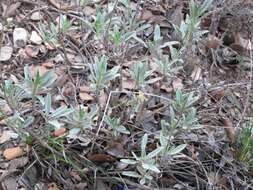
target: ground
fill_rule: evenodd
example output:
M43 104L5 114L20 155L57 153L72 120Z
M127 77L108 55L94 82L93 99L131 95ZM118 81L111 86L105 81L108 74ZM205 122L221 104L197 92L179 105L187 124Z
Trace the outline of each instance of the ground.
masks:
M253 120L252 72L253 1L215 0L147 0L143 1L117 0L46 0L2 0L0 6L0 156L0 189L9 190L17 189L58 190L86 189L107 190L146 189L253 189L252 173L253 159L253 141L252 136Z

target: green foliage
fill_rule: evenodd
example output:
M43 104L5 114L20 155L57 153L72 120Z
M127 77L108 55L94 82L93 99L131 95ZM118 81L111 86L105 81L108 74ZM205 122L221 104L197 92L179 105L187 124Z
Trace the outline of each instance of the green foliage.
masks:
M14 110L19 110L21 107L21 103L19 102L23 101L21 100L27 97L27 93L19 86L15 84L10 80L5 80L3 86L3 92L4 102L9 104L8 105Z
M60 33L65 34L68 32L72 25L71 21L69 21L65 15L60 15L59 20L59 27L53 23L49 23L49 27L44 24L40 23L39 26L39 30L42 37L43 41L51 45L56 46L59 44L60 34Z
M29 67L27 66L24 67L24 72L25 78L23 84L20 86L33 98L37 95L42 91L46 89L51 85L53 84L56 78L54 73L52 70L48 71L42 75L38 72L40 71L36 71L34 78L34 80L30 74Z
M146 180L151 181L153 178L153 176L151 175L153 172L158 173L160 173L160 171L157 166L155 157L160 153L163 148L161 147L159 147L151 152L147 154L146 152L146 148L148 140L148 135L146 134L142 137L141 146L141 153L140 157L136 156L136 155L133 151L132 154L134 158L132 159L121 159L121 162L132 165L136 165L136 167L137 171L126 171L122 172L122 174L128 176L137 178L140 180L140 184L144 184L148 181Z
M189 3L190 10L190 14L188 15L186 15L186 17L185 21L182 21L180 25L180 27L176 26L174 26L176 30L180 33L182 38L183 46L187 45L190 40L199 38L199 37L208 32L209 31L203 31L199 30L199 26L201 17L207 10L211 5L213 1L214 0L206 0L200 5L197 4L194 0L190 0L190 5Z
M160 145L162 148L160 155L163 156L169 156L167 155L171 156L175 155L179 153L187 146L186 144L182 144L177 146L176 147L171 145L171 140L169 136L168 137L164 136L166 134L163 134L163 129L160 133L159 140Z
M97 111L97 109L96 108L92 108L88 113L88 110L81 106L79 108L74 110L74 112L73 112L66 117L68 118L64 121L70 126L68 127L74 128L78 128L83 130L86 129L91 129L94 122L94 119L96 115Z
M154 31L154 36L152 42L151 40L146 43L151 53L158 56L162 54L161 49L167 47L172 47L172 45L175 45L180 43L176 41L169 41L164 43L163 40L162 36L161 35L160 26L158 25L156 25Z
M175 48L171 47L171 59L170 57L166 55L162 55L160 59L157 59L155 63L157 64L159 69L161 73L167 80L171 77L172 77L174 73L178 71L182 67L176 67L176 63L180 62L184 61L183 60L179 58L179 53Z
M7 119L7 126L12 129L13 129L25 142L28 137L29 139L29 135L26 131L25 128L29 127L34 121L35 118L33 116L23 117L18 113L15 113L15 114Z
M134 64L133 68L129 72L131 76L131 77L135 82L135 86L136 88L140 88L145 86L145 84L148 84L153 83L161 79L159 78L158 78L147 80L151 75L153 72L154 71L150 70L149 69L147 62L141 61L143 62L138 62Z
M238 148L238 160L247 164L248 166L252 167L253 165L253 139L252 135L253 129L253 120L245 127L244 127L238 136L237 140Z
M108 126L112 131L112 135L115 137L119 136L119 133L127 134L131 134L130 133L122 124L121 126L120 119L118 118L112 117L112 118L107 116L105 119L105 121Z
M161 125L163 133L164 136L169 138L171 141L177 133L191 128L197 121L196 114L196 110L192 105L198 98L199 97L194 97L192 93L188 94L183 94L181 90L177 90L176 92L176 96L175 100L173 100L172 104L170 107L170 117L169 122L168 122L164 120L161 121Z
M90 74L89 78L91 82L91 86L94 91L98 94L104 88L108 87L110 81L119 76L118 72L120 67L118 66L113 67L112 69L108 71L107 68L107 63L108 65L107 58L104 56L102 56L99 60L96 56L95 59L95 64L91 64L90 66L90 70L91 74Z
M72 113L74 110L70 108L68 108L64 106L62 106L56 109L53 109L52 106L51 94L47 94L47 96L45 97L38 97L38 98L43 106L44 108L42 111L42 115L47 123L53 126L57 129L61 127L62 124L58 121L63 117L65 117Z

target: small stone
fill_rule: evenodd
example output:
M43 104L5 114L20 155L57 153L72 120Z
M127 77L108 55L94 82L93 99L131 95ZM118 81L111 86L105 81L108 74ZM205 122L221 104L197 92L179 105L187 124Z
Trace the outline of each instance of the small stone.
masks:
M37 11L33 13L30 18L32 19L30 20L37 21L38 21L42 19L43 18L42 14L38 11Z
M35 31L32 31L30 39L31 42L35 44L40 45L42 43L42 39L39 34Z
M24 47L26 45L28 37L28 35L27 31L23 28L15 28L13 34L13 38L14 46L17 47Z
M0 31L4 30L3 29L3 26L1 22L0 24Z
M13 50L13 48L9 46L4 46L0 48L0 61L7 61L11 58Z

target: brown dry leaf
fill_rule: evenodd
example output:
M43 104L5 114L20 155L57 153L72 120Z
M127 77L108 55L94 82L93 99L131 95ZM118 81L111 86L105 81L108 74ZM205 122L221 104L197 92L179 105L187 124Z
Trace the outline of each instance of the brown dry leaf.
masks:
M174 9L172 14L170 18L172 23L178 26L180 26L181 23L184 18L184 16L182 12L183 8L183 6L181 5L179 6L178 6Z
M55 0L48 0L50 4L51 3L55 8L62 10L68 10L72 8L72 6L61 3L63 1Z
M3 132L0 136L0 144L4 143L12 139L14 139L18 138L18 134L13 132L14 131L7 130Z
M98 99L99 103L99 104L101 107L105 107L106 106L107 98L108 100L108 95L104 92L102 92L99 97L99 101Z
M230 141L231 145L232 144L236 141L235 140L236 133L232 123L230 119L226 118L223 118L224 129L225 129L227 136Z
M24 153L23 149L22 148L18 146L19 147L8 148L4 150L3 155L4 156L6 160L11 160L18 157L22 156Z
M88 16L95 15L96 13L96 9L90 6L85 6L83 10L84 14Z
M81 100L86 101L90 101L94 100L94 97L89 94L85 92L80 92L79 95Z
M211 92L210 94L212 99L216 102L221 100L225 95L225 91L222 89L218 90L216 90Z
M49 60L45 61L43 64L42 62L42 66L47 68L50 69L54 67L54 64L52 60Z
M46 72L50 70L43 66L37 66L31 65L29 68L32 78L34 78L34 76L35 76L37 71L39 71L40 75L42 75L46 73Z
M9 164L9 169L16 169L24 167L28 162L29 161L28 157L20 157L22 158L17 158L10 161Z
M141 21L145 21L150 19L155 16L153 14L151 11L147 10L143 10L143 12L142 12L140 17L139 20Z
M70 174L70 176L77 180L77 181L81 181L82 180L79 174L75 171L71 171Z
M55 137L59 137L65 134L66 132L66 128L62 127L54 131L54 135Z
M93 162L103 163L106 162L114 162L116 159L113 157L109 155L105 154L94 154L90 156L89 155L88 159Z
M220 44L220 41L217 37L213 36L209 36L209 37L206 42L206 46L211 49L217 49Z
M48 184L48 190L60 190L55 182Z
M234 39L235 37L235 44L238 44L242 48L246 50L252 50L253 48L252 44L250 40L251 39L244 39L238 31L237 34L236 32Z
M176 78L172 83L172 84L174 91L183 89L182 79L178 78Z
M125 155L125 151L123 146L122 144L118 142L115 142L113 143L108 146L108 148L106 148L106 152L111 155L117 157L123 157Z
M161 86L161 89L169 93L170 93L174 90L173 89L172 87L169 87L164 84Z
M25 48L25 52L27 55L27 56L35 58L35 56L36 58L39 53L39 47L31 45L27 45Z
M191 74L191 77L193 80L195 82L199 80L201 75L201 68L197 65L195 65L193 70Z
M22 2L17 2L13 4L12 4L7 8L5 13L4 13L3 17L7 18L15 15L17 9L20 7L21 3Z
M134 80L125 78L123 78L122 83L122 88L126 90L130 90L134 89L135 85L135 84Z
M91 90L89 86L84 85L79 87L80 92L91 92Z

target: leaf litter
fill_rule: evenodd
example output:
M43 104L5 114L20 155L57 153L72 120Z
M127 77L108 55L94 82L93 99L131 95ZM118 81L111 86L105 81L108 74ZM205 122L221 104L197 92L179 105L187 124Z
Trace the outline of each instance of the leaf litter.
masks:
M252 1L236 1L226 0L224 6L222 1L182 1L174 0L141 2L137 1L67 1L55 0L45 1L37 0L16 2L2 1L0 8L0 40L2 45L0 49L0 106L1 186L5 189L12 189L16 187L46 189L149 189L161 188L184 189L205 189L209 187L215 189L239 189L252 188L252 150L253 142L251 134L253 113L252 80L252 11L248 11L253 7ZM23 69L27 65L29 74ZM236 25L242 25L243 31Z

